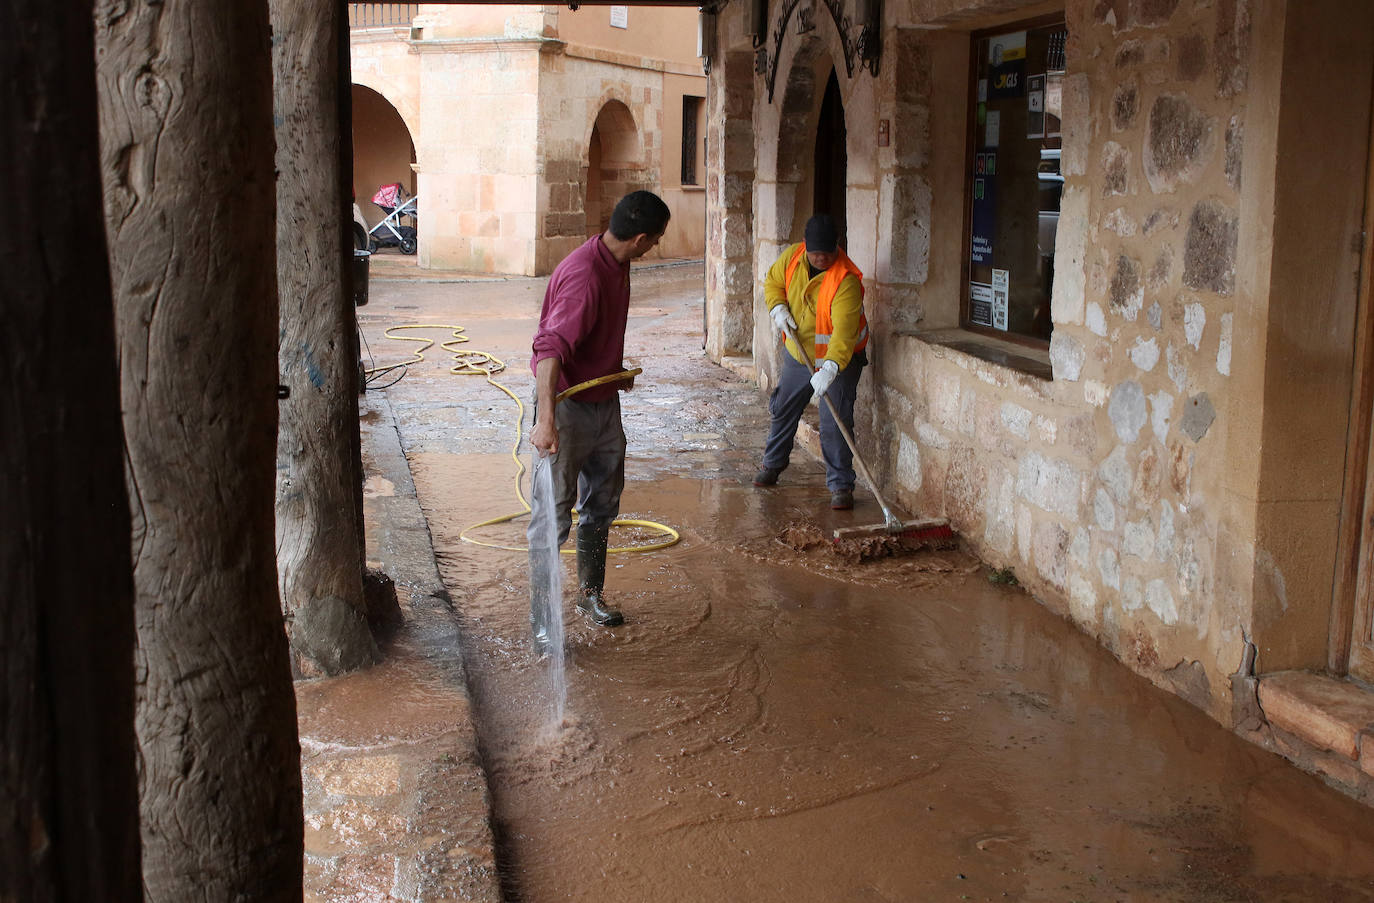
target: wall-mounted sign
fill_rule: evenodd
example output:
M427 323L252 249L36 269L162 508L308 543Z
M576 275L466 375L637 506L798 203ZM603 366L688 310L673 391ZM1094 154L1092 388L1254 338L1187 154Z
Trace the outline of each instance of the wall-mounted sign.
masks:
M628 7L613 5L609 7L610 13L610 25L617 28L628 29Z

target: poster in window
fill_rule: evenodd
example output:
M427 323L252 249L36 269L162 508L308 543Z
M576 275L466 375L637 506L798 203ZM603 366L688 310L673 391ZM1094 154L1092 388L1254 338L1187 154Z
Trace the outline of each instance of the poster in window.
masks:
M970 320L973 324L991 327L993 323L992 303L993 299L992 287L987 283L970 283Z
M1000 111L993 110L989 110L985 112L984 133L984 147L994 148L998 147L1000 142Z
M1045 76L1042 74L1030 76L1027 80L1028 89L1027 98L1027 138L1043 138L1045 134Z
M970 257L973 264L991 264L993 252L993 238L996 228L996 154L989 152L975 154L975 168L973 186L971 239Z
M999 269L993 269L991 292L992 326L998 330L1006 331L1008 327L1009 270Z
M989 99L1023 97L1026 90L1026 31L1021 31L992 37L989 42Z

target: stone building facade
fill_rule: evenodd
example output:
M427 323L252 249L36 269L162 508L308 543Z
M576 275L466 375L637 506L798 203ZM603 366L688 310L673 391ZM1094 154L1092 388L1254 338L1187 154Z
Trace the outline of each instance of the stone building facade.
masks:
M1371 713L1357 683L1371 680L1370 538L1363 535L1370 416L1365 227L1374 46L1374 12L1365 2L1263 0L912 0L905 2L729 2L714 11L710 93L707 274L708 354L772 385L780 354L762 305L762 273L821 203L815 147L840 135L826 117L825 86L833 71L843 105L844 210L848 254L864 270L873 364L862 382L856 417L860 443L884 489L912 513L947 516L968 545L1147 677L1231 725L1367 793L1374 770L1374 740L1354 716L1336 741L1277 716L1319 674L1314 713L1336 698ZM1043 285L1043 309L1027 313L1020 334L988 327L984 302L999 286L977 284L984 228L1006 249L1024 236L1026 285ZM985 226L983 166L1013 165L1022 134L1037 137L1022 166L1030 220ZM1032 77L1011 107L994 101L1012 72ZM995 272L1016 291L1018 265Z
M365 115L354 122L360 183L354 188L371 224L379 214L365 202L380 182L400 181L420 197L419 265L527 275L547 274L571 249L604 227L615 201L627 191L645 187L661 194L675 215L657 253L664 257L701 257L704 251L706 81L697 51L697 20L695 10L593 6L574 10L554 6L418 4L398 15L384 12L380 21L356 15L351 39L355 110ZM414 167L387 116L366 116L374 94L387 101L410 135ZM379 160L373 147L385 143L392 145Z

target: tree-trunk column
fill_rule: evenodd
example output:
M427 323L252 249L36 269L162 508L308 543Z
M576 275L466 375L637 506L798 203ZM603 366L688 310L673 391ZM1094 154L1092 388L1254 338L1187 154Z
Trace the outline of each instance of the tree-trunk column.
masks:
M301 900L303 835L299 753L289 659L276 582L273 503L277 408L277 307L270 40L266 0L160 2L156 0L101 0L96 15L102 163L120 359L137 600L140 776L144 881L149 901Z
M374 662L376 649L366 622L362 578L365 563L356 507L362 472L354 452L358 439L356 320L351 294L345 291L352 252L351 223L340 188L340 55L348 50L337 41L344 6L332 0L269 0L274 38L273 54L278 216L277 229L281 381L291 392L280 408L276 518L279 579L296 675L305 677L342 673Z
M134 602L128 506L125 490L113 313L101 206L91 6L6 2L0 6L0 171L6 174L9 227L0 234L5 285L0 315L0 647L0 901L141 901L134 708Z

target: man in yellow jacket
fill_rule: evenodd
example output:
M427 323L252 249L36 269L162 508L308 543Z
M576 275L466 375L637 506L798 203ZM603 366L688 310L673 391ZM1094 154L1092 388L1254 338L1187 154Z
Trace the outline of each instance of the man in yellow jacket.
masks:
M806 348L815 367L808 366L800 349L788 338L780 376L769 402L771 424L761 467L753 482L755 486L773 486L788 465L798 423L808 403L825 393L852 434L857 383L867 360L868 327L862 309L862 274L837 244L837 230L832 217L820 213L807 222L804 242L789 246L773 264L765 277L765 300L772 322L785 335L788 328ZM855 478L851 451L825 404L820 409L820 437L833 510L852 509Z

